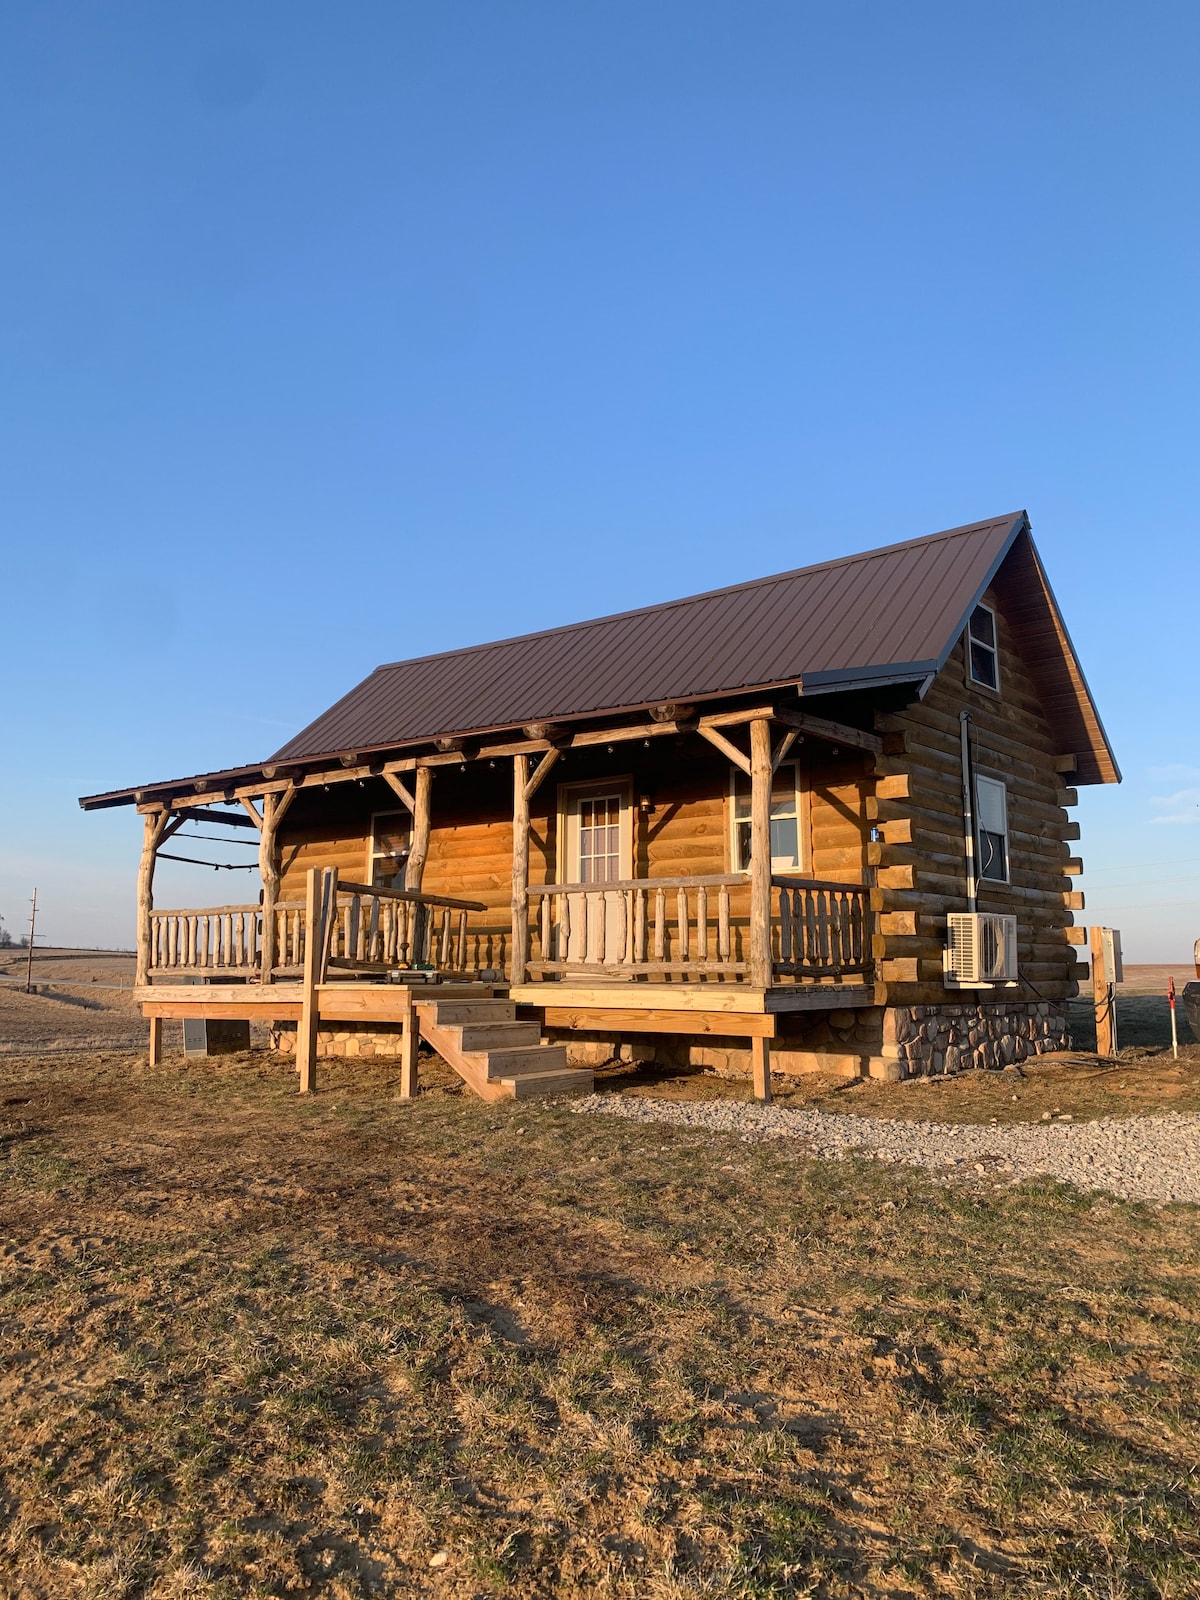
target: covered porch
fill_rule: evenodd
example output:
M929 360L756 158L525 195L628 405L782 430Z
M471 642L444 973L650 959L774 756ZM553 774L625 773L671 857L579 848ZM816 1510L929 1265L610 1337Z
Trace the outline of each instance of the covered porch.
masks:
M379 1019L402 1024L411 1007L379 992L471 985L508 1000L552 1033L596 1031L729 1035L751 1042L757 1092L769 1092L769 1048L780 1017L792 1012L867 1007L880 1002L875 983L875 898L865 826L856 882L772 870L772 783L783 761L805 738L861 758L879 751L879 737L784 705L699 714L691 707L653 708L649 721L594 730L531 726L520 741L466 746L388 762L342 758L338 768L275 774L204 795L145 800L145 845L139 884L138 995L151 1021L176 1016L231 1015L230 1004L256 1019L306 1006L317 1022L349 1004L352 988ZM660 861L640 859L636 875L538 882L530 871L531 805L551 771L575 751L616 756L617 749L658 749L664 735L699 740L726 759L745 786L745 871L664 873ZM335 869L310 869L305 900L281 896L280 826L303 791L381 779L412 817L403 888L356 881ZM432 790L439 769L495 773L501 760L512 765L510 903L429 892L421 882L430 847ZM260 902L184 909L157 908L153 902L154 864L161 845L194 817L259 830Z

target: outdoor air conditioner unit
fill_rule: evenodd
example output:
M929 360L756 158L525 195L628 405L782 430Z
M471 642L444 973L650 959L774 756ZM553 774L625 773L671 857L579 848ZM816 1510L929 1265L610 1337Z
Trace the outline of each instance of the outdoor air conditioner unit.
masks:
M947 944L943 960L947 987L987 987L1003 984L1015 984L1017 980L1017 919L1009 914L973 913L948 913Z

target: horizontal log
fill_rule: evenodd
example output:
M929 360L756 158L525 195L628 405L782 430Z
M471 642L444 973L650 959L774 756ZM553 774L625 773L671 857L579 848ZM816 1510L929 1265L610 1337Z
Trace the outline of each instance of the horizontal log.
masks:
M1056 791L1056 804L1061 808L1074 807L1078 805L1078 788L1067 788Z
M369 886L352 882L338 881L337 888L340 893L397 901L402 901L469 911L484 911L489 908L481 902L455 899L423 892Z

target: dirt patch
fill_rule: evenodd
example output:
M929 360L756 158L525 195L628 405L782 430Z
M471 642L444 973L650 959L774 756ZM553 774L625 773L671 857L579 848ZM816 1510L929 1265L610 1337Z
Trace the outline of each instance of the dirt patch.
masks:
M297 1098L291 1071L264 1055L149 1071L135 1056L113 1054L0 1063L0 1591L29 1600L260 1596L633 1597L1179 1595L1200 1592L1196 1354L1200 1347L1200 1240L1195 1211L1097 1201L1048 1184L965 1193L874 1162L806 1162L802 1153L710 1134L574 1116L565 1104L482 1106L430 1062L416 1103L396 1103L393 1072L379 1063L328 1063L316 1099ZM862 1085L896 1103L930 1092Z

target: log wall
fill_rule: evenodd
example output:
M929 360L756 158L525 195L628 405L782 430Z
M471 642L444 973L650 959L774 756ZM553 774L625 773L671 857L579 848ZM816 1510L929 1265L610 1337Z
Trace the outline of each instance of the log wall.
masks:
M1070 852L1079 830L1063 807L1075 798L1057 764L1061 754L995 593L984 598L997 612L1000 670L999 695L968 682L962 640L922 701L876 720L888 751L878 763L874 806L883 834L876 899L879 933L876 944L890 1005L908 1006L961 1001L964 992L944 988L942 963L947 911L967 910L966 863L963 834L959 713L969 710L975 774L1003 779L1008 791L1010 883L980 882L977 909L1016 915L1021 991L995 991L995 999L1018 994L1022 1000L1062 1001L1077 993L1076 946L1069 941L1074 909L1082 909L1082 896L1074 893L1068 874L1082 869Z
M570 753L558 762L531 802L530 883L563 881L558 866L558 810L560 787L609 779L632 780L634 876L716 875L731 871L730 763L695 734L616 744L611 755L602 747ZM493 910L497 937L508 932L512 853L512 780L509 760L436 768L432 786L430 846L422 886L427 892L480 900ZM345 878L364 881L372 813L401 810L401 803L381 779L300 793L281 827L281 900L302 899L307 869L336 866ZM811 787L808 820L814 877L862 884L869 854L865 794L868 764L855 750L832 757L826 745L798 746L794 752ZM648 794L654 808L645 815L637 802Z

